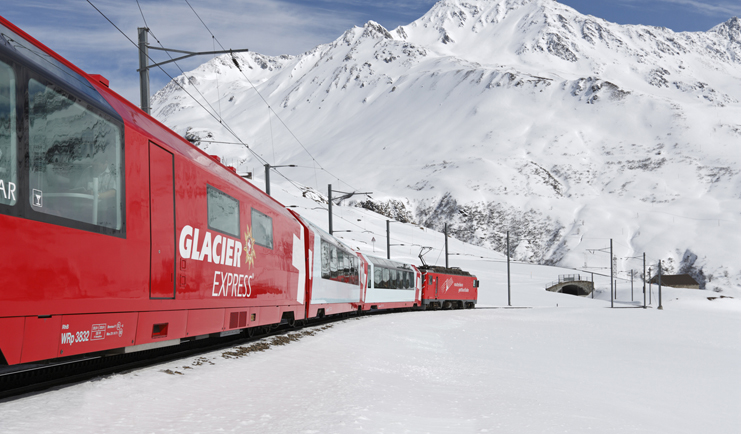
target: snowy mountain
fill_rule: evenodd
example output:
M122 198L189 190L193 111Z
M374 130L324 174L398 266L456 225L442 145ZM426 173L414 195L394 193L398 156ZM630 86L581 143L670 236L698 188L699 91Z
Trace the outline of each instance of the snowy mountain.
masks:
M703 33L677 33L665 28L619 25L579 13L552 0L442 0L417 21L390 31L373 22L348 30L336 40L297 56L270 57L254 53L218 57L175 81L200 100L199 92L238 135L271 164L298 164L304 168L284 170L286 176L324 193L329 182L338 190L374 191L374 203L363 206L386 209L435 230L449 223L456 238L504 252L505 232L510 230L513 255L518 259L576 267L609 267L609 257L586 250L606 248L612 237L621 275L642 265L632 258L645 252L651 266L663 258L667 272L692 272L709 290L741 289L741 265L735 254L741 244L741 22L735 17ZM167 125L242 170L262 171L261 165L243 147L220 142L234 142L234 138L173 82L153 96L153 114ZM301 145L281 125L254 90L253 84L300 141ZM303 147L327 170L320 171Z

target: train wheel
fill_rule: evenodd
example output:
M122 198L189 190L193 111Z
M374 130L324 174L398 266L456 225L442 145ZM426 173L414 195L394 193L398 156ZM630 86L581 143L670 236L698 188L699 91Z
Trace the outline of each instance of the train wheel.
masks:
M247 337L252 338L255 334L255 328L247 328L245 332L246 332Z
M443 305L443 309L447 310L452 308L452 303L449 301L445 301Z

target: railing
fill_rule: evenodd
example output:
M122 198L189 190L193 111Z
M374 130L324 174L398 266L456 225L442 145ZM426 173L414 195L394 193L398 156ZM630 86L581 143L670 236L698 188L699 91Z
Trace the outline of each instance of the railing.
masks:
M571 275L559 275L558 281L551 282L546 285L545 287L546 289L562 283L578 281L588 281L585 279L583 280L580 274L573 274Z

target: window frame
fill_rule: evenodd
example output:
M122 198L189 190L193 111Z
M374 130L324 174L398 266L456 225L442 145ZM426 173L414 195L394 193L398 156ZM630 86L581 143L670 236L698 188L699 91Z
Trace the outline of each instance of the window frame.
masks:
M207 201L206 205L207 211L207 225L209 229L215 231L233 238L241 239L240 231L241 229L241 202L237 199L210 184L207 184L207 191L206 197ZM231 199L236 202L237 208L237 233L235 234L229 232L225 230L215 227L211 225L210 217L209 196L209 190L213 190Z
M23 168L21 164L22 160L23 152L22 140L24 139L22 132L23 119L22 112L22 105L19 104L20 95L20 85L19 72L15 62L0 56L0 62L8 66L12 74L13 84L12 95L13 99L11 102L14 113L13 126L15 130L10 133L14 135L15 141L14 157L8 160L15 166L10 170L14 169L15 175L15 180L10 178L6 179L2 179L4 183L3 187L6 193L10 193L10 183L14 183L15 189L14 194L16 202L12 204L0 203L0 213L13 215L13 210L17 210L21 201L21 197L26 198L21 193L21 183Z
M100 100L91 97L56 79L54 75L17 53L0 44L0 60L12 67L16 81L16 133L18 138L16 151L17 163L16 204L11 205L0 204L0 214L11 216L73 229L125 239L127 235L126 190L126 143L125 124L121 117L99 93ZM120 182L121 191L118 204L121 215L121 229L111 228L38 211L34 209L29 202L30 194L30 119L29 83L31 78L72 100L88 111L114 125L119 130ZM84 76L78 75L80 79L87 80Z
M274 248L274 229L273 218L266 214L254 208L251 208L251 212L250 216L251 220L251 228L252 236L255 241L255 244L268 249L273 250ZM262 216L270 220L270 238L271 244L270 246L260 243L255 236L254 228L255 226L255 220L254 216L256 212L257 213Z

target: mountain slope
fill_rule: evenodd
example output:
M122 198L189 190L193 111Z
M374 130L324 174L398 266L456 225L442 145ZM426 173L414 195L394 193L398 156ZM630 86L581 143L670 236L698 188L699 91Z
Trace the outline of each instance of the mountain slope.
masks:
M741 243L741 22L736 17L704 33L676 33L664 28L619 25L586 15L551 0L450 0L438 2L427 14L411 24L390 31L373 22L349 30L336 40L297 56L268 57L254 53L217 58L176 80L194 95L196 86L233 129L272 164L290 163L308 167L284 173L302 183L324 192L329 182L336 188L374 191L376 201L400 201L417 222L439 230L447 222L457 238L503 251L506 230L511 232L513 254L519 259L575 266L605 267L609 258L588 254L587 249L604 248L612 237L621 271L641 265L627 258L646 252L651 264L664 258L668 272L689 271L712 289L739 288L741 268L732 255ZM209 141L234 142L233 138L172 82L153 97L153 114L172 128L245 170L260 167L242 147ZM322 166L349 186L316 167L309 156L269 113L250 81Z

